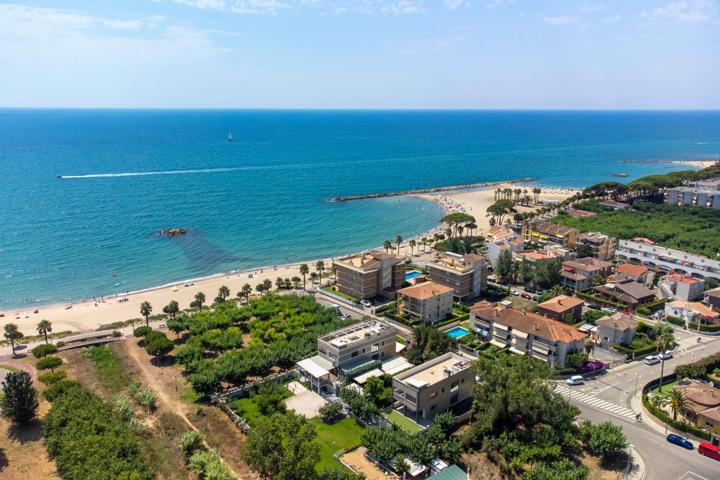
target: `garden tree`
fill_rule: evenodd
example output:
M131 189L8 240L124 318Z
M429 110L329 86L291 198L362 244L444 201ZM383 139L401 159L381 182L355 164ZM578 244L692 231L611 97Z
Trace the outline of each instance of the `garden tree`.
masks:
M272 288L272 281L268 279L263 280L263 284L265 292L270 292Z
M389 462L395 459L405 449L406 435L401 431L395 428L377 427L370 427L363 432L361 442L366 448L368 452L382 460Z
M303 288L305 291L306 285L306 276L307 276L309 272L309 268L307 264L303 263L299 265L299 273L301 274L303 283Z
M177 442L177 447L183 454L186 459L189 459L196 451L204 449L204 435L198 431L192 430L186 432L181 435Z
M595 286L604 285L607 281L607 277L599 274L593 278L593 286Z
M399 454L395 458L393 462L393 468L397 474L401 476L402 480L405 480L411 468L403 455Z
M392 377L388 375L384 375L379 377L374 377L368 378L363 388L363 392L366 399L374 404L381 409L388 406L392 403Z
M662 385L664 377L664 369L665 357L664 352L669 349L673 348L675 345L674 331L670 325L666 323L658 323L654 328L656 339L655 339L658 351L663 353L661 360L661 368L660 385Z
M194 305L198 310L202 310L202 307L206 300L206 295L202 292L198 292L194 297Z
M176 320L176 316L179 311L179 304L176 300L172 300L164 307L163 308L163 313L170 315L170 316L173 321Z
M402 236L398 234L396 237L395 241L397 246L397 254L400 255L400 249L403 239L403 237Z
M173 342L169 340L165 334L161 332L151 332L160 334L146 337L145 349L148 354L156 357L156 360L159 360L173 350L174 346Z
M288 390L282 384L275 382L268 382L260 385L253 397L253 401L257 406L260 413L264 416L268 417L278 413L286 413L286 407L284 401L287 396Z
M535 262L533 270L533 283L538 286L545 288L549 288L560 283L562 278L561 276L562 260L558 258L553 258L553 259Z
M218 292L218 296L224 300L226 300L230 295L230 290L227 286L223 285L219 288Z
M512 269L513 264L512 253L508 250L503 250L500 254L496 263L495 272L498 278L501 283L507 283L511 278Z
M333 276L334 281L337 282L337 278L338 268L336 264L334 263L332 263L330 269L330 271Z
M37 397L37 390L33 387L31 378L29 373L24 371L11 372L6 375L2 384L2 395L0 395L0 415L4 418L15 423L22 424L28 423L36 416L39 404Z
M538 303L542 303L547 301L560 295L564 294L564 288L560 285L554 285L553 287L539 295L538 298Z
M441 219L442 222L447 224L449 228L451 228L453 232L457 232L459 226L466 224L476 222L475 217L466 213L460 212L454 212L447 215Z
M673 420L677 420L677 415L680 410L687 404L687 400L683 392L677 388L673 388L667 395L664 401L664 405L669 406L671 411L673 415Z
M36 328L36 330L39 334L44 336L45 342L46 344L50 343L48 341L48 333L52 332L52 325L50 321L48 320L41 320L38 324Z
M526 285L532 281L533 277L533 269L531 264L526 259L520 262L518 269L518 275L519 279L522 283Z
M491 217L495 220L497 224L502 224L503 218L507 215L516 211L514 207L514 203L510 200L506 199L502 199L497 201L487 208L487 216Z
M428 465L438 453L436 451L430 443L426 435L416 434L408 439L406 445L406 450L412 460L423 465Z
M323 260L320 260L315 263L315 268L318 274L319 284L321 287L322 283L322 274L325 269L325 264Z
M320 416L323 422L328 423L333 423L339 420L343 417L343 407L341 402L335 401L329 401L324 404L319 410Z
M414 339L408 351L408 361L416 365L424 362L448 352L457 346L457 341L451 338L443 332L439 332L436 328L420 326L413 329Z
M578 370L587 363L588 359L588 354L583 351L574 351L568 353L566 357L566 364L571 368Z
M610 422L605 422L598 424L594 424L589 421L582 421L579 426L580 436L583 442L594 455L599 456L605 461L609 460L623 453L628 448L628 443L621 427Z
M319 449L316 439L316 433L312 425L303 417L289 413L284 415L276 414L270 417L261 417L254 428L250 430L242 454L243 459L254 472L263 480L311 480L315 478L315 465L319 459Z
M386 251L386 253L389 253L390 248L392 248L392 242L389 240L384 240L383 245Z
M57 353L58 350L56 346L51 344L42 344L37 346L32 349L32 353L35 358L42 358L52 354Z
M258 283L255 287L256 291L262 295L265 291L265 285L262 283Z
M703 288L705 291L713 289L720 287L720 281L712 277L707 277L704 281L704 288Z
M12 355L15 356L15 342L20 339L24 337L24 336L19 330L16 324L9 323L4 326L4 337L10 341L12 350Z
M152 312L152 308L151 304L147 301L143 301L140 306L140 312L145 318L146 322L146 326L149 326L149 316L150 316Z
M347 404L350 411L355 415L365 421L370 420L375 415L379 415L379 410L376 405L365 398L363 394L352 388L346 387L342 387L340 394L340 398Z
M527 472L522 476L523 480L586 480L589 475L589 471L587 467L581 464L578 465L569 459L563 459L550 463L539 463L533 466L532 470Z
M285 282L283 278L281 277L277 277L275 284L277 289L280 290L284 288L285 288Z
M294 289L300 288L299 287L299 285L301 281L301 278L297 276L293 276L291 279L292 285ZM337 268L334 264L332 268L334 273L336 276L337 270Z
M46 356L46 357L39 359L36 365L39 370L43 370L50 369L52 372L56 368L62 365L63 362L61 358L56 356Z
M704 378L707 372L705 366L697 363L690 364L680 365L675 368L675 373L677 377L681 379L688 378Z

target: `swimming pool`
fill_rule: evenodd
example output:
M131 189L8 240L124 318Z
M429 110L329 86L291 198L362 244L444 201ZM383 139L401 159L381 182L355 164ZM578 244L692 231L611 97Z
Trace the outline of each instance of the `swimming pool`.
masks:
M409 271L411 272L407 272L404 276L405 281L408 281L417 277L421 275L423 273L419 271Z
M448 336L454 339L458 339L463 337L469 333L468 329L461 327L457 326L445 332Z

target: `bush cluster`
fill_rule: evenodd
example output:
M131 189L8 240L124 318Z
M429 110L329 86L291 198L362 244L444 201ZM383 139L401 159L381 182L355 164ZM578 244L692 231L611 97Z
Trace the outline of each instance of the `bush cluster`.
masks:
M58 352L57 346L50 344L41 344L32 349L32 355L39 359Z

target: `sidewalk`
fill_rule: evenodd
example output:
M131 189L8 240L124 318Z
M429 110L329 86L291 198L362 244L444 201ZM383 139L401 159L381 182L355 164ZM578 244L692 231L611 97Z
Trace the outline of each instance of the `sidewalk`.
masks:
M635 480L643 480L646 474L645 464L642 458L638 452L631 445L630 450L632 458L632 463L629 474L624 478Z

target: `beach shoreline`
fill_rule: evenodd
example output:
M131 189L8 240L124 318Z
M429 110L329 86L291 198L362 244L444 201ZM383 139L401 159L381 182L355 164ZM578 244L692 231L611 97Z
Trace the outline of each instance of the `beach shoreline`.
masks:
M310 267L310 272L315 271L314 264L321 259L327 266L322 278L330 277L329 267L334 259L370 251L383 249L382 244L371 248L330 257L223 272L161 284L131 291L93 298L25 306L4 310L4 321L17 324L22 332L28 335L33 333L38 322L43 319L51 321L55 332L66 331L81 332L94 330L100 325L140 318L140 303L147 300L153 307L153 314L162 313L162 308L172 300L178 301L181 309L187 308L197 292L202 291L206 297L206 303L210 304L221 286L228 286L233 297L247 282L256 294L255 285L267 280L273 281L273 287L278 277L287 278L300 277L299 266L304 263ZM494 191L498 188L531 188L537 186L543 189L541 200L560 200L568 197L577 190L523 183L493 182L492 184L459 190L430 193L413 193L406 195L435 203L441 207L445 214L453 212L464 212L475 216L479 234L489 229L488 219L485 214L487 207L494 202ZM413 253L420 251L419 239L445 231L441 222L433 228L420 234L404 239L400 251L401 256L411 257L411 251L408 242L411 238L419 242ZM308 276L308 290L314 287ZM527 211L526 206L519 211Z

